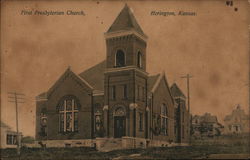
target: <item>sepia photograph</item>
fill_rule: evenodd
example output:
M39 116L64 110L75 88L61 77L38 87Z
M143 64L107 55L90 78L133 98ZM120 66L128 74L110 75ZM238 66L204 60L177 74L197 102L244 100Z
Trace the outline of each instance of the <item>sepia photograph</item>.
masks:
M1 98L0 117L1 127L0 160L57 160L108 159L112 160L125 159L250 159L250 74L250 45L250 13L250 2L246 0L141 0L36 0L1 0L1 81Z

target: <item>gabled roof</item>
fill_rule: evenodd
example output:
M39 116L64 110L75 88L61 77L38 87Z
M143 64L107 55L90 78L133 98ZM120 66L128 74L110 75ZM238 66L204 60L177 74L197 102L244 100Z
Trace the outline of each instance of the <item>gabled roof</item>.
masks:
M108 30L107 33L120 31L129 30L134 30L143 35L145 35L141 28L137 22L133 14L130 9L126 4L113 23Z
M73 72L70 68L70 67L66 69L66 70L54 84L47 92L44 92L40 94L36 97L37 99L44 98L48 98L56 89L60 84L61 83L65 80L65 78L69 76L73 78L73 79L78 82L76 83L83 87L84 86L88 86L86 87L90 89L91 91L93 88L87 81L78 75Z
M167 80L164 70L162 73L154 76L149 77L150 84L148 84L149 89L148 91L152 93L154 93L156 91L160 84L161 80L164 80L165 83L168 91L170 95L172 101L174 104L174 100L171 93Z
M181 97L186 98L186 97L182 91L181 90L175 82L171 87L170 89L171 91L172 96L175 97Z
M206 114L199 116L201 115L197 115L193 116L192 120L195 121L193 120L199 119L200 123L218 123L217 116L213 115L212 115L209 113L204 113Z
M156 74L158 75L153 75L148 77L148 91L151 91L156 82L160 75L161 74Z
M206 113L202 116L201 117L201 121L207 123L217 123L218 121L217 122L217 117L214 115L209 114L211 113Z
M243 109L240 108L242 107L238 104L235 109L234 109L230 115L226 115L224 119L224 121L229 121L233 119L235 117L239 117L243 120L249 120L250 118L250 116L246 114L245 113Z
M0 121L0 127L2 128L6 128L8 130L12 129L6 124L4 122Z
M79 76L86 80L91 86L93 86L94 91L95 90L104 91L104 73L106 66L106 62L105 60L101 62L94 66L79 74Z
M44 92L40 94L35 98L39 99L42 99L47 98L47 92Z

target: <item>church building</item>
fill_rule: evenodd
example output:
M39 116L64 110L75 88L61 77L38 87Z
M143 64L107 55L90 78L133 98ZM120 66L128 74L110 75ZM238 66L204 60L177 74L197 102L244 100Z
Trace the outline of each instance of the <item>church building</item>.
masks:
M166 146L178 144L188 144L189 134L189 125L190 115L186 107L186 98L175 83L171 88L164 72L159 74L150 76L146 69L147 65L146 61L147 55L146 49L147 45L147 36L140 27L129 7L126 4L107 32L104 34L106 42L106 59L98 64L79 74L74 73L70 68L66 70L50 89L36 97L36 140L44 144L48 147L90 146L94 146L99 149L126 148L131 148L153 146Z

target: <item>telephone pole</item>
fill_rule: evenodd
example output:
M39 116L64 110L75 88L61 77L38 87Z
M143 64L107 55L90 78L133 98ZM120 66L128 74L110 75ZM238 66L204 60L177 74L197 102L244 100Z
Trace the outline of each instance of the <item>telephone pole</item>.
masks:
M194 77L193 76L189 74L185 75L187 76L183 76L180 78L186 78L187 80L187 94L188 98L187 96L188 100L188 111L190 114L190 88L189 84L190 86L189 80L190 82L190 78Z
M8 92L8 96L9 94L8 98L9 98L8 102L15 103L16 115L16 123L17 139L17 153L20 159L20 143L21 141L19 133L18 122L18 104L21 103L26 103L22 100L24 100L23 96L25 96L24 94L15 92Z
M189 127L188 125L189 131L189 141L191 141L191 130L192 118L190 110L190 81L189 83L190 80L193 76L189 74L186 75L181 77L182 78L183 78L187 79L187 92L188 106L188 113L190 118L189 119Z

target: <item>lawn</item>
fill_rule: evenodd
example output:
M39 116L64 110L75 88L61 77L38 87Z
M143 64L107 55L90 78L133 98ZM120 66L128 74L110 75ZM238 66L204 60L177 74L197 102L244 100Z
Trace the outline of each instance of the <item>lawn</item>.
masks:
M37 148L22 148L21 153L22 153L20 159L27 160L39 160L46 159L44 160L57 159L63 160L68 159L76 160L85 159L112 159L118 157L122 159L183 159L204 158L212 154L249 154L250 147L249 144L249 137L246 135L241 136L233 135L231 136L224 136L211 138L207 138L192 140L191 146L167 147L158 147L143 149L118 150L107 152L99 152L92 148L49 148L45 149ZM5 149L1 151L1 155L2 159L10 160L18 159L16 155L16 149Z

